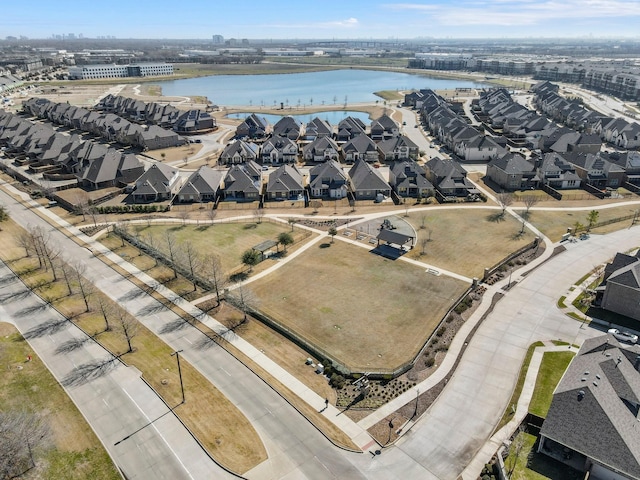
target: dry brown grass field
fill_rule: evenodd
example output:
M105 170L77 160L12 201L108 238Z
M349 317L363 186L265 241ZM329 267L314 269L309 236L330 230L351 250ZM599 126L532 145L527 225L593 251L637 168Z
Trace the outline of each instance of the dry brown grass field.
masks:
M356 369L393 369L412 358L441 319L451 304L467 287L466 283L444 276L436 277L419 268L400 261L392 261L339 241L314 246L267 277L250 284L259 299L259 308L316 345L330 352L340 361Z
M416 245L407 255L423 262L470 277L482 277L485 268L490 267L533 240L534 236L528 229L520 236L521 223L507 213L503 218L498 218L499 209L466 209L437 209L420 212L411 212L409 217L402 218L411 223L418 234ZM423 254L422 239L427 239ZM424 216L424 228L421 228Z

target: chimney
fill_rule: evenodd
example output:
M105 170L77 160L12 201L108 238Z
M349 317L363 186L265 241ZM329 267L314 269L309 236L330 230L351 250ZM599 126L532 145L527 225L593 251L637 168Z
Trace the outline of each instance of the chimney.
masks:
M636 357L634 366L636 370L640 372L640 355L637 355Z

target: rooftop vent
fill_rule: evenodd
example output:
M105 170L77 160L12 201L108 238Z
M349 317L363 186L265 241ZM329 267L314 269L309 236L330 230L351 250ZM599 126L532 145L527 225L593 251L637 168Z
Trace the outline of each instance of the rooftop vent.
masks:
M584 390L580 390L578 393L578 401L582 401L585 395L585 394Z

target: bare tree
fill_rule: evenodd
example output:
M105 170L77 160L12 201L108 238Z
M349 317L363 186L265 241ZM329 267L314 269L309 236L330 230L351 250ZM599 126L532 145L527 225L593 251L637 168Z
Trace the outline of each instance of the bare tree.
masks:
M217 215L217 210L213 207L207 211L207 215L211 225L213 225Z
M0 478L5 479L20 477L25 472L36 466L34 455L50 446L51 438L50 428L44 418L34 413L10 411L0 411L0 452Z
M90 312L90 305L89 300L91 296L95 293L95 287L84 275L86 272L86 265L78 261L73 264L72 272L78 286L86 308L85 312Z
M115 229L116 233L118 233L120 237L121 241L121 247L125 247L126 243L125 236L129 235L130 231L129 230L129 224L124 222L120 222L116 224Z
M509 206L513 204L514 198L513 194L509 192L502 192L497 195L497 199L502 211L501 212L501 216L504 216L506 210Z
M219 257L217 255L213 255L209 257L209 261L207 267L208 278L212 285L214 289L216 294L216 298L217 306L221 305L220 304L220 292L224 289L228 282L228 280L222 268L222 264Z
M39 259L40 267L44 266L47 271L49 266L52 271L54 282L58 280L56 270L56 260L61 252L57 244L51 240L49 233L40 227L32 227L29 231L35 251Z
M526 446L526 436L525 438L526 430L522 424L518 429L512 442L509 447L508 465L504 465L507 469L507 478L511 478L514 471L519 463L526 465L527 458L530 452L523 458L524 451Z
M262 208L256 208L253 213L254 218L256 223L259 224L263 223L262 222L262 218L264 217L264 209Z
M182 221L182 226L186 226L186 221L188 220L190 215L190 211L188 210L187 206L183 206L178 212L178 216Z
M201 265L201 258L197 250L189 240L183 244L183 250L185 259L190 272L192 284L193 284L193 291L197 291L197 283L196 278L197 272Z
M174 234L167 230L165 234L165 241L167 248L171 265L174 275L174 279L178 277L177 267L178 257L178 246L177 241Z
M86 214L90 203L90 199L88 193L84 191L80 191L80 192L76 194L74 199L75 209L75 213L83 215L83 221L86 221Z
M158 243L156 238L152 233L148 233L146 237L145 238L145 242L148 246L150 251L151 251L152 255L151 255L154 260L154 266L158 266Z
M426 253L426 248L429 241L429 239L424 237L420 240L421 251L421 255L425 255Z
M289 218L288 221L291 227L291 232L295 231L294 230L294 228L295 224L299 221L295 218Z
M32 235L30 235L28 231L21 231L14 237L17 244L25 250L26 257L31 257L35 252Z
M254 293L244 285L240 285L239 287L235 289L234 302L235 306L242 311L243 315L243 322L247 322L247 315L251 310L257 306L258 300ZM234 329L230 327L230 329Z
M58 259L58 267L66 284L68 291L68 295L70 296L73 294L72 287L73 269L65 258Z
M89 205L87 212L90 216L92 220L94 227L97 227L97 223L99 215L98 209L93 205Z
M540 199L538 196L532 195L527 195L523 197L523 202L525 206L525 210L524 215L527 219L529 218L530 210L533 207L538 203L539 203Z
M426 215L421 215L420 220L420 229L425 229L426 227Z
M111 303L102 295L97 295L98 308L105 322L105 331L110 331L111 327L109 321L109 317L112 313L113 308Z
M322 202L321 202L317 200L314 200L310 202L310 205L313 209L313 213L317 213L319 208L322 207Z
M128 349L126 353L130 353L133 351L132 340L137 336L139 323L121 307L116 307L114 314L118 330L123 336L128 345Z

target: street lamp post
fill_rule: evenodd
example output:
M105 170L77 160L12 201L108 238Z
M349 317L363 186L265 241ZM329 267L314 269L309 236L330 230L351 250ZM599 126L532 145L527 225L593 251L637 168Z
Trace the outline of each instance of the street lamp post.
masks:
M179 353L183 352L183 350L179 350L169 354L172 356L176 356L178 369L180 383L182 400L181 404L185 403L185 396L184 392L183 381L181 372L180 359Z

